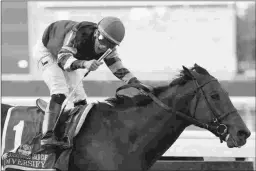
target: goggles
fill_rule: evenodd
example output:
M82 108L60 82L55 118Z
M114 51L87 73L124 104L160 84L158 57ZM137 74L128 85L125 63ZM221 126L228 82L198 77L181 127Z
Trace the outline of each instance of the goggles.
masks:
M99 42L101 46L103 46L108 49L108 48L112 49L117 45L111 42L101 34L99 34L98 39Z

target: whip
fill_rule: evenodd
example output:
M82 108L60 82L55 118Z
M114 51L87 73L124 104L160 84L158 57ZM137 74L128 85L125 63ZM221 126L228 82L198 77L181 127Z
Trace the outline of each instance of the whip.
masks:
M61 115L65 109L67 105L68 102L72 96L79 85L80 84L81 84L83 80L90 72L91 71L87 69L88 68L84 68L86 69L86 72L82 79L79 82L73 89L69 94L65 100L62 105L62 108L60 114L59 114L57 119L53 128L54 131L56 127L59 119ZM101 61L109 55L112 51L113 50L109 48L97 61L99 62Z

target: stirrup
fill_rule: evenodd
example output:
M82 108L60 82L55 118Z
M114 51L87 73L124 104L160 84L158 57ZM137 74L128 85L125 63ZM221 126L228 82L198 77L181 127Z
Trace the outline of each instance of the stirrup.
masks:
M47 141L51 141L54 142L55 140L56 144L59 142L53 131L50 130L46 132L42 137L40 141L40 144L43 146L50 146L54 145L52 146L56 145L54 143L50 144L52 143L47 143Z
M60 147L61 148L64 144L64 142L58 141L59 140L52 138L54 137L50 137L46 139L41 139L40 143L42 147L47 147L45 148L50 147Z
M73 147L73 144L71 142L69 137L67 136L66 136L62 138L62 140L64 143L63 147L66 149L69 148Z

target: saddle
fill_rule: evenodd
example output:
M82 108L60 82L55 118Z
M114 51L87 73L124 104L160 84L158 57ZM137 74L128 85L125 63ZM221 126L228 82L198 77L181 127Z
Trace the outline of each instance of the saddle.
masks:
M68 170L69 156L71 154L72 148L67 149L45 148L41 148L40 141L42 137L42 123L44 115L44 112L47 106L47 102L41 99L36 99L36 106L32 107L17 106L13 108L11 108L8 112L9 117L6 120L4 124L4 130L7 130L3 134L3 139L4 144L2 147L2 164L4 170L55 170L55 168L62 170ZM72 140L79 132L85 120L87 115L95 103L92 103L85 106L78 106L69 110L65 111L65 115L68 115L68 119L61 127L65 129L64 133L67 129L72 131L70 139ZM21 141L17 145L17 135ZM13 135L12 131L15 131L16 135Z
M82 124L83 124L86 117L89 112L94 105L96 103L90 103L89 105L88 103L84 109L84 112L83 113L79 119L79 123L78 121L77 126L75 132L75 136L77 135L81 128ZM36 101L36 105L41 111L45 112L46 108L48 104L45 100L38 98ZM69 116L71 116L77 113L77 110L79 110L79 108L74 108L74 110L69 113ZM73 119L78 120L76 119L80 116L76 115L74 116L75 118ZM71 118L67 120L72 120ZM66 112L68 111L63 111Z

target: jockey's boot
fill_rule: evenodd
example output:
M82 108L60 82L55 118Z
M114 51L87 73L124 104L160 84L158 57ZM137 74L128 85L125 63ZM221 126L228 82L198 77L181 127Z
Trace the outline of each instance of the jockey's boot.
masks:
M74 115L70 117L69 120L66 121L68 126L65 130L65 132L62 140L65 142L65 148L69 148L73 146L73 139L75 135L75 131L78 123L80 121L77 119L76 118L75 123L72 123L74 117L75 117ZM78 102L74 103L74 107L76 107L80 105L86 105L87 103L86 99L84 100L82 100Z
M77 125L77 123L72 123L72 120L74 116L71 116L70 121L68 124L68 128L65 129L65 131L62 141L66 142L65 143L64 148L69 148L73 146L73 139L75 135L73 134L75 134L75 130Z
M62 103L57 103L52 99L51 99L46 109L44 118L43 123L43 133L45 133L41 140L41 145L44 146L65 146L65 142L61 141L58 141L58 139L55 135L53 131L54 126L57 118L60 113L61 109Z

